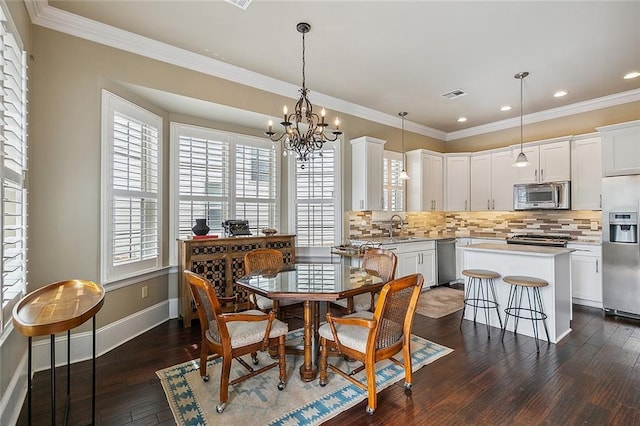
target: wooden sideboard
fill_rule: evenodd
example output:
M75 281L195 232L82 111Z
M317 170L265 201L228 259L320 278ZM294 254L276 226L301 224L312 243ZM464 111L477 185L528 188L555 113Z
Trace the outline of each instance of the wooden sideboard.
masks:
M246 292L236 287L235 280L244 275L244 257L247 252L259 248L271 248L283 252L285 264L295 264L295 235L284 235L238 237L203 239L186 239L178 240L179 256L179 315L183 322L184 327L190 327L192 319L197 318L197 314L188 285L184 277L183 270L187 269L205 277L212 283L218 295L223 296L232 296L237 293L239 294L240 309L249 308L249 298Z

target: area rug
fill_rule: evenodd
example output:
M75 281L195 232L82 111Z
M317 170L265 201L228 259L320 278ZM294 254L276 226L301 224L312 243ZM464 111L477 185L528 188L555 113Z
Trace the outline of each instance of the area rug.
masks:
M194 360L167 368L156 372L161 382L177 425L252 425L256 424L275 425L318 425L367 398L366 392L329 370L328 383L325 387L320 387L317 380L307 383L300 379L298 369L303 360L301 356L287 355L287 387L282 391L277 391L278 367L274 368L229 388L229 399L224 413L218 414L215 408L219 398L220 358L208 362L207 371L211 378L207 383L199 377L199 360ZM412 366L414 371L452 352L453 350L412 334ZM378 392L404 378L403 368L387 360L377 363L376 383ZM232 364L231 380L247 371L235 360ZM272 362L267 353L259 352L260 366ZM289 332L288 339L301 339L303 330ZM367 382L364 371L354 376L363 383ZM330 357L330 363L345 362L342 358ZM348 363L347 368L355 368L359 363ZM396 359L402 360L401 352Z
M439 318L461 310L463 306L464 291L446 287L437 287L425 291L421 293L416 310L416 313L432 318Z

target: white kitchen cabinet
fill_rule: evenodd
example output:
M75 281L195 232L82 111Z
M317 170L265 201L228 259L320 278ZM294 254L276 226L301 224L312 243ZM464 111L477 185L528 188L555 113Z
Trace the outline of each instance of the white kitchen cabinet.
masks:
M571 192L572 202L571 206L572 210L601 210L601 189L602 167L601 138L598 136L571 141Z
M352 149L352 210L382 210L383 206L383 171L384 145L387 141L365 136L350 141Z
M444 154L445 165L444 174L445 174L444 183L445 189L444 193L445 203L445 210L450 211L468 211L470 199L470 158L469 154Z
M472 211L483 211L492 210L505 211L512 210L513 206L513 181L514 169L512 166L513 160L511 150L501 151L476 155L472 155L470 160L471 164L470 168L471 172L471 202L470 206Z
M407 170L410 178L407 182L407 211L429 211L442 210L443 178L443 159L442 154L430 151L420 149L406 152Z
M402 277L416 273L421 273L424 278L423 290L425 290L430 287L435 286L437 281L436 272L436 260L435 241L424 241L422 242L415 242L390 245L383 244L381 247L395 252L398 259L396 274L396 278Z
M603 168L604 176L611 176L640 174L640 120L596 128L602 135L602 148Z
M567 181L571 179L570 166L570 140L547 143L536 146L530 146L523 149L531 165L524 167L515 168L515 176L514 183L538 183L562 181ZM514 161L520 151L519 149L514 149L512 158Z
M573 303L594 307L603 308L602 283L602 253L600 245L590 245L568 244L568 248L574 249L571 255L571 265L572 297Z

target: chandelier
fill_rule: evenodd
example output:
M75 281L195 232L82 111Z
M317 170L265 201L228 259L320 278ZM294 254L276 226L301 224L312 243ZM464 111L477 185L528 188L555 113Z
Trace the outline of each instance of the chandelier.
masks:
M285 128L281 134L273 131L273 122L269 120L268 129L265 133L273 142L283 140L284 156L289 151L294 152L298 161L306 162L313 156L315 151L320 151L318 155L322 155L321 150L325 142L335 141L342 133L339 129L339 119L335 119L335 129L331 135L324 133L329 124L325 122L326 111L324 107L319 115L313 112L313 106L307 96L310 91L306 88L305 75L305 34L309 32L312 27L307 23L298 23L296 27L298 32L302 33L302 86L300 90L300 97L296 103L293 112L289 114L286 104L283 109L283 120L280 124ZM303 163L300 168L305 168Z

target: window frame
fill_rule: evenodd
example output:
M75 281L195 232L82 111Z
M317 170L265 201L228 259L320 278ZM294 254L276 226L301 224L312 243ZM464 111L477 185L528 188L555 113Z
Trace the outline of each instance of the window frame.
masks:
M129 101L103 89L102 94L102 142L101 189L102 200L101 213L101 278L103 285L111 283L158 270L162 268L164 232L163 227L164 186L163 181L163 118ZM157 166L156 177L157 181L156 198L156 224L155 231L157 236L156 247L156 255L151 258L130 262L120 265L113 265L113 217L111 213L114 207L113 170L113 143L114 119L116 112L154 128L157 132Z
M180 202L183 198L180 192L180 162L180 137L184 136L209 140L217 140L228 144L227 154L228 168L228 193L227 198L229 219L237 219L236 211L238 199L236 178L237 164L237 147L241 145L274 150L275 171L274 182L274 221L273 226L281 230L281 186L282 166L280 145L274 143L266 138L236 133L200 126L177 122L170 122L170 231L169 235L172 242L185 237L180 235ZM177 244L170 244L169 254L171 265L178 265L178 251ZM256 198L255 200L265 200Z
M329 148L334 149L334 194L333 198L334 206L334 221L335 225L334 238L332 245L339 245L342 238L343 226L342 180L342 144L340 139L333 142L326 142L322 149L325 150ZM296 168L305 163L298 162L295 155L288 153L287 157L288 175L288 180L287 184L290 201L288 211L288 230L290 234L297 235L297 213L298 207L296 177ZM331 258L331 246L316 247L302 246L296 237L296 258L303 261L324 261ZM312 162L314 158L313 156L307 161Z
M26 184L26 174L28 170L27 97L28 90L26 53L21 39L6 4L2 1L0 11L0 18L3 36L1 45L3 58L2 67L2 105L0 131L2 138L0 143L2 162L0 169L0 180L2 181L1 194L3 201L0 205L0 235L2 242L2 261L0 265L0 273L3 277L0 283L0 333L11 328L12 308L26 292L27 286L27 234L28 204ZM17 201L13 210L20 212L12 214L18 224L13 226L7 225L7 205L13 201L8 199L5 190L5 180L13 184ZM19 106L5 100L5 76L12 77L14 88L10 90L19 97ZM5 285L6 265L10 258L14 259L13 264L16 280L11 286ZM5 144L10 139L16 140L20 148L13 159L5 156ZM5 112L13 109L18 120L12 120L19 133L7 128ZM5 70L8 61L3 60L7 56L14 56L19 63L13 63L17 77ZM7 245L19 246L9 257ZM14 171L6 165L6 160L13 161ZM13 228L11 232L6 232L6 226ZM12 41L8 45L6 38ZM5 136L11 132L11 137ZM13 234L18 234L17 240Z
M406 189L406 181L400 180L396 176L396 180L401 182L401 185L393 185L393 167L387 166L387 172L385 175L385 169L384 164L390 165L391 161L401 162L401 170L405 163L404 154L393 151L384 150L383 156L383 211L392 212L400 212L406 210L406 200L407 196ZM394 210L391 208L392 204L392 196L393 190L402 190L402 207L398 210ZM389 208L384 209L384 204Z

